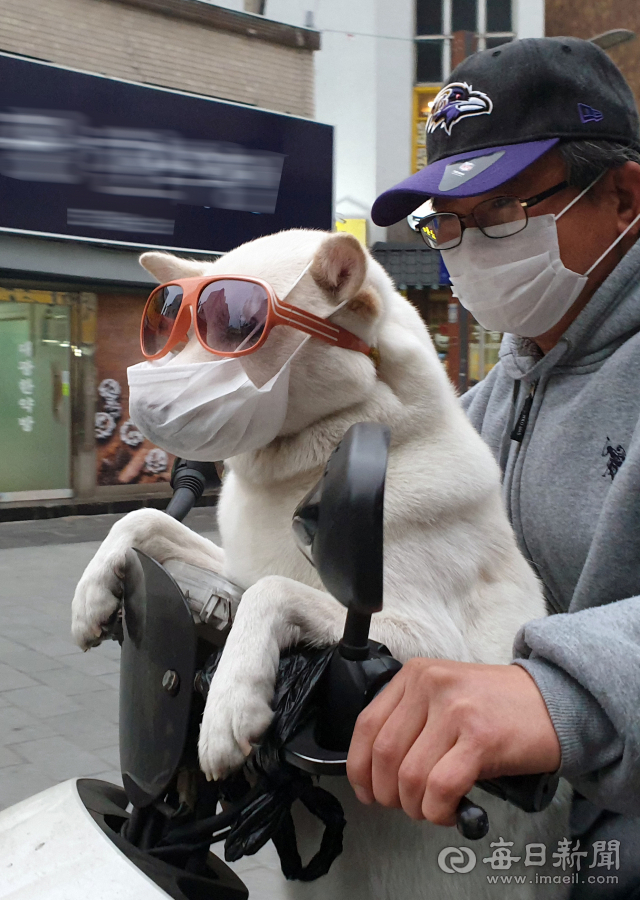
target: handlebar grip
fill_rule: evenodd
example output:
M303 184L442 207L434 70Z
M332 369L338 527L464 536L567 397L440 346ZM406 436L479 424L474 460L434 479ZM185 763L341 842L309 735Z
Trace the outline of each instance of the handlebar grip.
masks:
M539 812L543 810L551 803L558 787L559 779L557 775L548 773L533 775L504 776L489 780L478 782L478 786L489 793L511 803L526 812Z
M478 781L477 786L491 794L518 807L524 811L530 813L542 811L550 804L557 790L559 779L557 775L546 773L535 775L503 776L495 779ZM478 840L487 834L489 827L488 817L484 809L470 801L467 797L463 797L458 806L456 813L458 831L469 840Z
M481 807L475 804L466 797L463 797L460 801L456 811L456 823L458 831L468 840L478 840L487 835L489 828L489 820L486 811Z

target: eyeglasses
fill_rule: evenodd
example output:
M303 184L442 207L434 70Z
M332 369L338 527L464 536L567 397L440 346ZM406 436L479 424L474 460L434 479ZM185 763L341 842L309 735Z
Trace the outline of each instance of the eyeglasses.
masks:
M476 205L468 215L464 216L449 212L433 213L426 216L418 224L423 240L430 249L439 250L453 249L461 243L464 230L468 227L463 220L470 218L486 237L496 239L507 237L522 231L528 223L528 209L568 187L568 182L564 181L524 201L512 196L501 196L490 198Z
M272 328L279 325L287 325L336 346L371 355L371 348L358 337L340 326L278 300L274 290L267 282L247 276L221 275L213 277L190 277L161 285L152 292L144 309L141 326L141 346L143 354L149 361L161 358L186 339L192 322L199 342L208 351L221 357L233 357L246 355L256 351L264 344Z

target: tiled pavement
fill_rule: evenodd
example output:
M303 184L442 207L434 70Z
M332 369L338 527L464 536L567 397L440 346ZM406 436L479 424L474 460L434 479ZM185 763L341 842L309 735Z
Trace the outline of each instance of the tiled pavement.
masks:
M93 776L120 783L118 745L118 680L120 648L112 641L83 654L72 642L69 634L71 598L78 578L118 515L102 515L30 522L0 523L0 809L73 776ZM215 508L205 508L192 512L187 524L215 541Z

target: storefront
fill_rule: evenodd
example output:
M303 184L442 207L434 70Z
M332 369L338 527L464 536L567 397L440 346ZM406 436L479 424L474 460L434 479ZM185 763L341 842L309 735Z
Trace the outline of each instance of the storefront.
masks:
M155 282L137 262L141 250L163 249L192 258L212 258L249 239L291 227L331 228L332 209L332 128L305 119L83 73L0 53L0 340L0 503L95 496L114 491L137 493L166 489L173 458L144 438L129 417L126 368L140 361L139 326L145 301Z
M439 253L430 250L418 242L406 243L375 243L371 252L393 279L400 292L417 308L428 327L439 355L453 383L461 394L485 377L497 361L502 334L495 332L488 332L477 323L452 295L448 277Z
M44 241L0 234L0 481L0 502L55 500L73 497L97 497L113 486L131 492L160 490L169 478L172 458L144 438L129 419L126 368L140 361L139 328L143 306L154 282L137 264L136 254ZM54 255L59 271L44 273L32 271L34 260L50 259Z

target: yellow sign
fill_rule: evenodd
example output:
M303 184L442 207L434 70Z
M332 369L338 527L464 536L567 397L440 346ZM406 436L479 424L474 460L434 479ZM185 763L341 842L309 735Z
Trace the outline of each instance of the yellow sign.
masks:
M413 172L417 172L426 165L426 123L434 100L441 88L440 84L431 86L418 86L414 88L413 117L412 156L412 166Z
M0 302L11 302L34 303L56 305L67 305L69 302L69 295L65 293L40 290L10 289L0 288Z
M363 246L367 247L367 220L363 218L359 219L345 219L343 220L337 219L335 225L336 231L349 233L355 236Z

